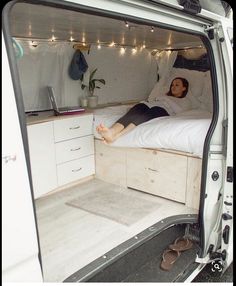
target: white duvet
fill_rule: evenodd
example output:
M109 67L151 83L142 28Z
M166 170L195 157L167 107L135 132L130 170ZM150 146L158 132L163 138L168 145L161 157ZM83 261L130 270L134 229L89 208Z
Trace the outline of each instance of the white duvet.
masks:
M127 134L122 136L112 143L111 146L124 147L159 148L181 151L191 153L199 157L202 157L204 141L211 122L212 115L210 112L201 110L190 110L177 115L158 118L153 119L138 126L133 130ZM101 123L102 123L109 127L118 120L121 116L125 114L130 107L131 106L119 106L106 108L97 110L94 114L94 134L96 138L102 138L96 131L96 126Z

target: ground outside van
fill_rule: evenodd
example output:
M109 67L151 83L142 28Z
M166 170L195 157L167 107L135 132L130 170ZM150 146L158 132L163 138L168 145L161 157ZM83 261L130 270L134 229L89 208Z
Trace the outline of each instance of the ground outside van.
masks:
M233 56L233 35L232 10L226 1L174 1L102 0L92 1L28 0L7 2L2 13L2 90L3 146L2 153L3 181L2 194L3 282L191 282L207 264L222 275L233 260ZM110 126L137 103L153 104L168 91L171 81L177 77L185 78L189 82L187 97L192 106L173 115L156 118L139 125L110 144L105 144L96 128L101 123ZM79 112L60 114L59 108L74 107L80 108Z

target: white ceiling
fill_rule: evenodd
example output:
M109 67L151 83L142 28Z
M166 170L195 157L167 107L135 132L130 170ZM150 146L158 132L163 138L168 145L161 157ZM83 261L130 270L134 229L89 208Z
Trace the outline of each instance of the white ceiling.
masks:
M117 20L103 17L85 14L83 13L50 7L25 3L17 3L12 10L10 19L11 27L11 33L13 37L36 39L51 39L53 35L57 40L69 40L71 35L75 41L85 42L90 44L100 42L109 43L114 42L120 45L141 47L144 43L147 48L153 49L174 48L195 47L203 44L198 37L174 31L154 27L154 32L150 31L151 27L146 25L139 25L129 22L130 27L127 28L124 21Z

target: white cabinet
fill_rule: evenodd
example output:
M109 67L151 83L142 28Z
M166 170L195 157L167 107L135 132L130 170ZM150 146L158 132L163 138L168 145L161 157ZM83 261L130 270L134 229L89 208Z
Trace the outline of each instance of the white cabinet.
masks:
M66 184L80 179L87 176L95 174L94 149L94 140L92 124L93 124L93 115L91 114L86 115L60 120L54 120L54 129L55 147L56 155L57 169L58 187Z
M51 121L44 122L40 122L27 126L28 133L31 167L35 199L57 188L95 173L94 150L93 121L93 114L83 114L85 115L75 116L69 118L65 117L61 118L54 117Z
M30 159L31 167L33 184L34 192L34 197L37 198L50 191L57 187L57 180L56 165L55 152L53 130L53 122L47 122L45 123L35 124L27 126L29 143Z

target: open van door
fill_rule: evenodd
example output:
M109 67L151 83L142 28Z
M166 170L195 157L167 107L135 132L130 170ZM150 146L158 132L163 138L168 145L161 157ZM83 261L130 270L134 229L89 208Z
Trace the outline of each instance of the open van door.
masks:
M232 21L224 18L205 29L208 31L210 40L213 47L213 51L216 63L216 74L217 82L214 83L215 91L218 95L218 102L216 102L215 119L213 134L210 144L209 153L205 150L204 156L208 158L208 163L206 175L206 188L205 195L201 203L201 207L202 211L200 220L202 225L201 234L201 241L204 250L200 253L198 262L207 263L211 262L213 266L217 263L216 269L223 273L233 261L233 89L229 87L233 87L233 51L232 47L233 39L233 32Z
M223 271L232 263L233 259L233 90L229 88L226 88L227 100L226 104L227 112L227 116L225 120L224 126L225 146L224 151L226 158L225 171L225 175L223 185L223 193L222 222L222 231L221 248L221 252L223 263ZM233 86L233 49L232 45L233 41L233 27L227 24L227 22L223 22L221 27L218 28L222 34L222 40L221 44L222 50L222 57L224 58L226 79L225 77L226 87Z
M2 150L2 175L3 173L2 193L2 282L42 282L42 272L39 259L39 249L37 237L36 222L34 213L32 197L29 180L21 131L10 71L4 39L2 35L2 81L4 94L2 98L2 141L3 145Z

